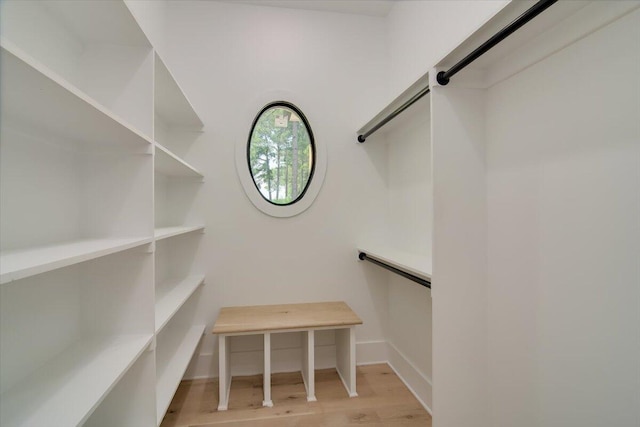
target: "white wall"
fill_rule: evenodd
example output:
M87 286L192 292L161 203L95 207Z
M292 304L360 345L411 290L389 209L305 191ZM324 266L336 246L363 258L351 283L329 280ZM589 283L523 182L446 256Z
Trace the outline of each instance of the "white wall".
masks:
M210 2L165 2L166 11L154 13L166 16L165 27L150 26L145 30L156 45L156 31L161 32L159 52L182 86L205 123L205 132L183 156L205 174L205 180L200 199L207 223L204 246L207 280L200 303L199 316L211 327L221 306L336 300L345 300L363 319L364 325L357 328L359 350L384 340L383 323L386 318L386 276L367 276L355 253L359 236L384 224L386 196L383 192L384 172L382 147L363 148L355 143L355 128L367 118L361 106L379 102L384 94L375 89L385 86L386 43L383 18ZM272 218L257 210L246 197L235 170L235 144L246 144L252 120L264 104L283 94L303 110L311 125L317 142L328 147L328 167L325 183L313 205L301 215L287 219ZM190 375L217 375L217 356L214 336L208 335L201 346L201 355ZM257 350L262 346L258 340L238 340L237 350ZM295 336L283 342L280 347L295 346ZM378 360L384 360L385 354L378 351ZM323 340L330 346L333 337Z
M491 426L637 426L640 421L640 191L640 49L640 10L618 20L490 89L487 96L488 304L488 385ZM610 70L615 70L615 78L602 80Z
M638 5L627 2L592 2L571 17L562 16L564 4L550 10L552 23L537 36L522 37L521 45L509 55L498 49L499 62L486 70L490 87L467 88L479 80L477 70L456 76L447 87L433 87L432 108L434 159L434 248L433 333L434 425L440 427L467 425L499 427L514 426L637 426L640 419L640 269L640 194L637 187L640 180L640 50L640 10L614 20ZM494 82L502 69L521 69L517 74L502 73L504 81ZM614 79L602 79L611 69L616 70Z

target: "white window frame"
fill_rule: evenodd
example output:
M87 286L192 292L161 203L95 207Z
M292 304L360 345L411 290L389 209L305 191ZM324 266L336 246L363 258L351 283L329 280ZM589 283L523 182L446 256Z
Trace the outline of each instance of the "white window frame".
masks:
M280 101L286 101L296 106L307 117L310 128L315 121L308 115L308 110L301 106L302 102L293 94L283 91L271 91L257 98L252 104L252 109L247 109L243 122L247 124L242 130L242 135L237 136L235 151L236 169L238 176L247 197L256 208L269 216L283 218L295 216L305 211L313 204L323 185L327 167L327 153L326 146L322 142L322 136L317 133L315 128L313 129L315 150L315 169L304 195L294 203L286 205L279 205L271 203L262 196L255 184L249 168L247 156L247 148L249 133L253 131L252 126L257 114L269 103Z

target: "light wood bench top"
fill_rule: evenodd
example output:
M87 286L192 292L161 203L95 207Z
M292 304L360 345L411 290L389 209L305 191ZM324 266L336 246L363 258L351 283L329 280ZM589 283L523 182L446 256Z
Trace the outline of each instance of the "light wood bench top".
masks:
M306 329L357 325L364 323L345 302L323 302L321 303L312 303L252 306L226 307L222 308L213 329L213 334L225 334L272 331L296 329Z

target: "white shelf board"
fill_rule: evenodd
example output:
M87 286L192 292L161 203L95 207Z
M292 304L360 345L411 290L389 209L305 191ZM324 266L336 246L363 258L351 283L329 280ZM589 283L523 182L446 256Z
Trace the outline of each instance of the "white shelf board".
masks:
M0 40L1 49L0 66L0 91L2 95L0 106L0 118L4 126L12 125L27 129L47 138L55 138L84 145L99 144L110 146L138 144L151 144L151 139L115 115L99 103L77 88L6 40Z
M181 279L171 280L164 284L162 288L171 290L156 301L155 310L155 316L156 334L158 334L181 307L187 301L200 285L204 283L205 275L194 275Z
M428 73L427 73L419 79L413 84L392 101L387 104L384 108L357 131L357 136L365 133L410 99L421 91L424 87L428 86L429 80ZM378 131L382 133L385 128L384 126ZM355 138L353 142L358 142ZM385 126L389 126L388 122Z
M155 228L155 241L160 240L184 234L205 229L203 225L197 225L195 226L183 226L165 227Z
M49 271L119 252L153 242L152 238L121 238L85 239L38 247L0 252L0 284L6 283Z
M360 246L357 251L366 253L370 257L379 260L399 269L425 279L431 280L432 272L432 261L430 257L399 250L393 248L365 246Z
M184 92L179 85L160 57L156 53L155 60L155 80L154 101L155 111L166 124L170 127L193 128L198 129L202 128L203 124Z
M203 178L203 174L162 145L156 142L155 159L154 167L156 172L167 176Z
M7 427L14 426L30 427L55 426L81 426L109 392L143 352L153 338L153 334L95 338L77 343L34 372L24 381L4 393L1 397L0 424Z
M164 416L175 393L204 331L206 325L196 325L190 327L187 333L181 336L181 340L175 347L176 351L170 358L167 363L158 373L156 394L157 398L156 402L157 406L157 422L159 426Z

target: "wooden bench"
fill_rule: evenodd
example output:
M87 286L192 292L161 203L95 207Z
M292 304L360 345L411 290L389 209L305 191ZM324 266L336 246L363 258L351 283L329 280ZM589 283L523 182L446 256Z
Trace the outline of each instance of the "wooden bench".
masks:
M345 302L325 302L319 303L229 307L222 308L216 321L212 332L219 335L219 411L227 410L231 381L229 354L229 336L262 334L264 338L264 395L263 406L273 406L271 398L271 333L303 332L303 347L302 374L307 393L307 401L315 401L314 330L336 329L336 369L350 397L356 397L355 352L355 326L363 323Z

